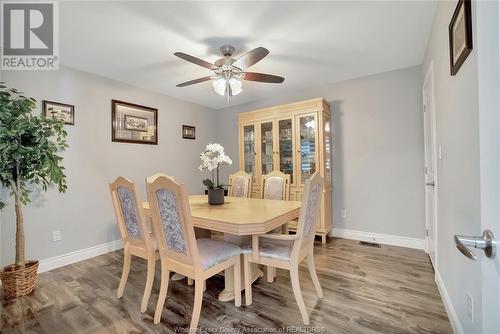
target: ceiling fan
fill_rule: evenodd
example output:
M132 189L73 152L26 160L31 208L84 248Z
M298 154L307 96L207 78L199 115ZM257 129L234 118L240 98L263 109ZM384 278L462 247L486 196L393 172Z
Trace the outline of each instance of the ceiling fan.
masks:
M242 90L242 80L269 83L281 83L285 80L283 77L267 74L252 72L246 72L246 69L252 66L269 54L269 51L263 47L256 48L244 54L237 59L231 58L235 49L232 45L224 45L219 48L224 57L218 60L213 64L193 56L180 52L173 53L174 55L185 60L213 71L215 75L207 76L182 83L175 85L178 87L183 87L211 80L213 80L213 86L216 93L220 95L225 96L229 99L230 96L238 95Z

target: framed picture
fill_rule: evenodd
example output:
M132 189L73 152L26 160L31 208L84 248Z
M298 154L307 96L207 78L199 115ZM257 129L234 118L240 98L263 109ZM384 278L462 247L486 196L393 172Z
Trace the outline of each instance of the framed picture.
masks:
M158 119L158 109L116 100L112 100L112 142L120 142L146 144L157 145L158 143L157 127Z
M65 124L70 125L74 125L74 106L72 105L44 100L42 102L42 115L45 117L55 116L57 118L63 120Z
M186 139L190 139L194 140L195 138L195 128L194 126L182 125L182 138Z
M472 32L471 0L459 0L450 23L449 26L449 38L450 60L450 71L452 76L456 75L462 65L472 50L473 49Z

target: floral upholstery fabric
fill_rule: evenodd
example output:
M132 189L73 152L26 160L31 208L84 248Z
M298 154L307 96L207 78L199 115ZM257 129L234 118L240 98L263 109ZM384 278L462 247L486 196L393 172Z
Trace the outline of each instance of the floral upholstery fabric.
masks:
M247 180L246 178L241 176L236 176L238 177L233 178L232 187L231 192L232 190L232 197L247 197L246 191L247 187Z
M204 270L210 269L212 267L234 256L241 254L241 249L239 246L229 243L221 241L214 240L206 238L196 239L201 264Z
M268 178L265 180L264 187L264 191L263 198L266 199L270 199L281 200L285 199L284 188L285 190L284 184L285 180L279 177L275 176Z
M165 236L168 249L179 253L186 254L186 243L179 216L175 194L167 189L158 189L156 195L159 207L161 221Z
M286 261L290 260L291 255L294 243L294 240L285 240L267 239L262 236L259 240L259 249L261 257L266 257ZM245 243L241 248L243 253L247 254L252 252L252 247L251 243Z
M127 232L127 234L130 238L140 240L141 238L141 230L140 232L138 217L133 194L128 188L122 187L118 187L117 192L120 203L121 209L125 224Z
M317 216L317 210L320 203L320 191L321 189L320 184L316 184L310 191L308 201L306 208L306 211L304 225L304 235L307 239L315 229L316 220Z

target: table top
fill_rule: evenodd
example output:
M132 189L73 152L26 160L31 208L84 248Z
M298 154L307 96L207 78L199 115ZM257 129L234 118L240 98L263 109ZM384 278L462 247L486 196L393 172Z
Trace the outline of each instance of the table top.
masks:
M244 235L261 234L266 233L288 222L293 219L298 218L300 209L301 203L297 201L288 201L248 198L226 197L224 205L209 205L207 195L191 195L189 199L193 224L194 226L221 232L239 235ZM143 205L146 215L150 215L148 202L144 202Z

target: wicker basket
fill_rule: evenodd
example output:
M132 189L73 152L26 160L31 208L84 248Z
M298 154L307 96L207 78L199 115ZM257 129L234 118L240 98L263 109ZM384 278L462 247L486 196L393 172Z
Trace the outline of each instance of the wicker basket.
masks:
M32 293L35 287L37 279L37 273L39 262L37 261L27 261L24 269L17 269L14 264L3 268L0 272L0 278L2 281L4 299L12 299Z

